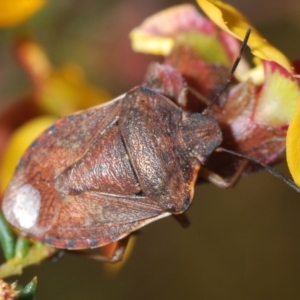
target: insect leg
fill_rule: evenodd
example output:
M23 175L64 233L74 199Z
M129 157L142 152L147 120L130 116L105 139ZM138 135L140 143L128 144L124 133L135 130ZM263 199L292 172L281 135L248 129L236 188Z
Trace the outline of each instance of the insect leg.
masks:
M230 178L225 178L202 166L200 170L200 172L199 176L208 181L221 188L232 188L238 181L249 162L245 159L243 160L242 160L240 165L233 176Z
M175 221L178 221L183 228L187 228L190 224L190 222L186 214L184 213L180 213L182 214L175 214L171 215L177 220Z
M111 256L107 256L102 254L92 254L85 251L75 251L77 252L72 251L68 251L68 253L79 255L82 255L88 258L103 262L114 263L121 261L124 255L130 236L130 235L116 242L106 245L108 246L112 246L110 245L115 244L115 246L113 252Z

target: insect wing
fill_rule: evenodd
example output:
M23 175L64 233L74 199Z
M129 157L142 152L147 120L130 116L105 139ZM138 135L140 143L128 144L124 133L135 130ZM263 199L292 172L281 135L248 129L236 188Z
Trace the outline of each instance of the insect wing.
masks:
M171 215L167 212L163 212L161 206L157 205L150 199L143 197L137 197L110 195L94 192L86 192L77 196L69 196L65 201L65 205L60 211L55 224L43 237L44 242L61 248L76 249L81 249L92 248L102 246L118 240L126 236L132 232L156 220Z
M51 245L65 246L59 240L68 240L87 239L97 239L94 235L90 236L88 229L85 235L76 235L76 231L80 214L85 215L89 213L73 208L76 206L67 204L74 200L78 207L85 209L97 206L97 204L92 205L88 199L101 198L101 194L93 194L94 196L87 199L83 197L88 194L76 195L70 195L70 193L63 193L57 188L56 179L75 163L84 157L96 140L101 138L117 121L119 114L121 101L115 101L107 105L103 106L72 115L57 121L54 125L44 132L28 149L21 160L14 176L4 196L3 203L3 210L7 220L22 232L41 240L47 239ZM64 228L73 227L72 236L61 234ZM89 202L88 206L79 206L80 202ZM106 223L113 222L108 217ZM105 205L108 205L106 197ZM68 215L65 219L66 211ZM117 238L114 234L113 239ZM72 215L72 207L74 212Z

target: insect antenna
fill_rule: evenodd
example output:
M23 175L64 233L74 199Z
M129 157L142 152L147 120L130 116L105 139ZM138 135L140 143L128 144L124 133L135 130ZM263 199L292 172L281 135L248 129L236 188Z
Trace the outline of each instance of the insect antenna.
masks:
M212 107L218 100L220 96L224 93L229 86L232 80L234 73L235 72L245 50L247 46L248 41L250 36L251 30L251 28L250 27L247 31L241 46L240 51L238 56L235 60L233 65L230 71L229 77L228 77L226 82L220 92L218 92L210 103L207 107L202 113L203 114L208 114Z
M265 169L270 173L278 178L282 180L288 185L292 188L299 193L300 193L300 187L297 186L295 182L290 179L287 178L277 170L270 166L263 163L259 160L255 158L236 152L231 150L220 147L219 147L214 150L217 152L223 152L228 153L232 155L236 156L240 158L243 158L249 161L259 165L263 167Z

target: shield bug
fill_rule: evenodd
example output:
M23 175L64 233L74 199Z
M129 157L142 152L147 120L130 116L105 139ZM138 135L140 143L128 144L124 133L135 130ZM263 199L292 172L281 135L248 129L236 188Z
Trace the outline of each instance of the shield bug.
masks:
M222 134L218 124L212 117L196 113L189 115L170 100L162 95L143 87L136 87L124 96L104 105L71 115L58 121L33 142L21 160L3 199L3 209L6 219L24 234L59 248L78 249L99 247L123 238L132 232L154 221L172 214L181 214L188 208L192 200L198 172L201 166L222 140Z
M182 225L187 224L183 214L191 204L198 173L211 154L222 143L222 132L217 121L208 114L209 109L202 113L191 113L182 109L167 97L146 87L137 87L107 104L72 114L59 120L32 143L20 161L13 178L4 195L2 206L6 219L23 234L58 248L71 249L83 249L99 247L118 241L119 245L114 256L103 260L114 261L121 259L128 238L131 233L148 224L161 218L171 215L177 216ZM218 185L219 177L204 172L207 178ZM249 31L240 52L243 53L249 36ZM231 71L232 75L240 58L239 56ZM213 102L218 99L219 93Z

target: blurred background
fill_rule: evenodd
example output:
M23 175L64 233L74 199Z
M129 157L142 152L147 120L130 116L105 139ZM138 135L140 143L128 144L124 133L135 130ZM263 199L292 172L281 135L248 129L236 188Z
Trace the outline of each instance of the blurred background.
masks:
M149 225L141 230L130 258L117 276L111 276L103 269L103 264L85 258L67 254L57 261L47 261L38 266L27 268L22 276L15 279L24 284L37 274L38 282L37 299L113 299L203 299L207 300L228 299L300 299L300 195L266 172L260 172L243 178L233 190L225 190L206 184L197 187L194 201L188 213L191 223L189 228L183 229L170 217ZM149 62L158 59L131 51L128 33L148 16L160 10L184 2L179 1L153 0L100 1L96 0L50 0L43 9L28 21L14 28L0 30L0 98L2 106L17 100L31 89L30 79L20 67L13 53L14 37L19 34L28 34L43 47L53 65L58 67L68 62L75 62L82 67L89 81L95 85L106 89L112 96L116 96L141 83ZM227 0L242 11L268 40L293 60L300 58L300 2L296 0L251 0ZM288 177L286 165L276 167Z

